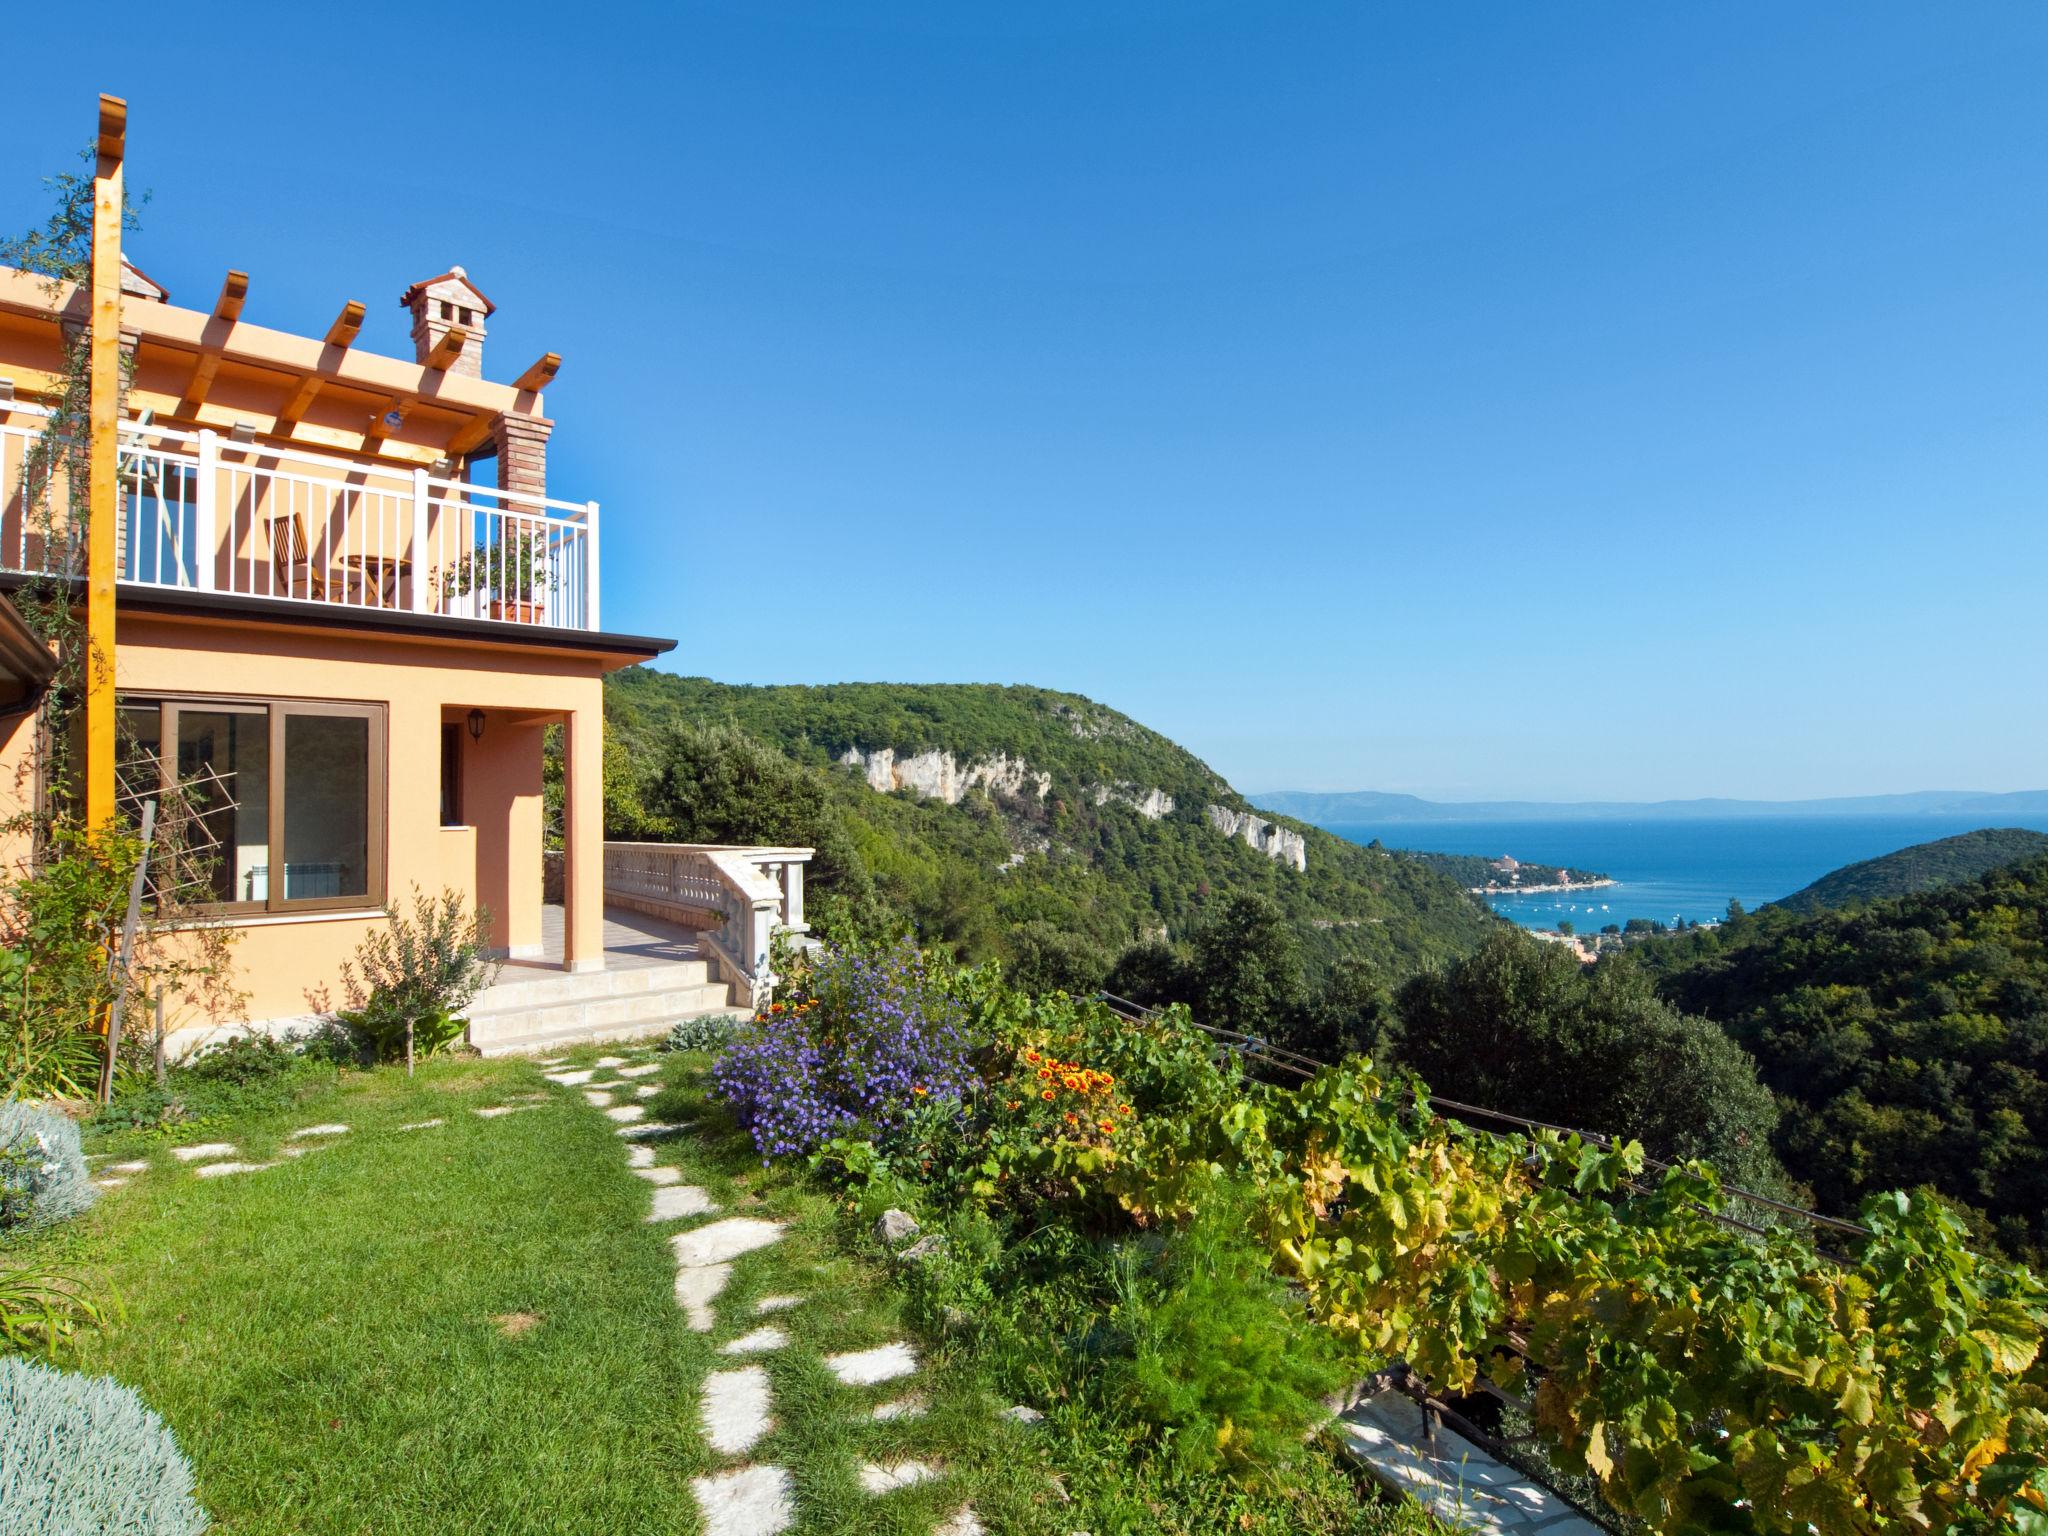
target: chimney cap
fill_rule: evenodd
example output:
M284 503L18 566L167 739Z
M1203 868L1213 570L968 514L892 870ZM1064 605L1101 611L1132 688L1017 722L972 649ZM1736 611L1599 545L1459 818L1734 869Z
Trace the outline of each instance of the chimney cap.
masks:
M481 308L486 317L495 312L496 306L476 286L462 266L456 265L441 274L412 283L400 296L400 307L410 307L428 290L445 283L457 283L463 286Z

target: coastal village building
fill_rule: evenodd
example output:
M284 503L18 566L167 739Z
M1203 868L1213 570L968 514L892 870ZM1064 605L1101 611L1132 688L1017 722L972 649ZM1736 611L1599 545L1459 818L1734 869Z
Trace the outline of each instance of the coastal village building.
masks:
M515 963L477 1008L477 1044L607 1037L761 993L772 932L801 925L802 850L605 848L601 788L602 678L668 651L673 641L607 629L601 606L600 508L549 485L544 394L561 361L547 354L503 383L486 377L485 330L495 307L460 265L406 288L414 356L380 356L356 345L365 305L348 301L318 335L270 328L249 317L251 281L231 271L208 307L188 308L131 265L121 280L120 344L130 372L119 436L115 686L122 750L160 775L207 782L208 830L219 840L210 913L240 931L232 952L246 1017L215 1021L172 999L178 1040L189 1045L221 1026L285 1027L339 1002L338 970L394 903L452 888L487 911L494 950ZM0 267L0 595L79 566L24 474L66 372L67 335L84 321L86 295L37 275ZM13 816L50 791L36 762L33 698L47 669L16 623L0 629L0 815ZM544 889L543 741L559 727L562 765L559 894Z

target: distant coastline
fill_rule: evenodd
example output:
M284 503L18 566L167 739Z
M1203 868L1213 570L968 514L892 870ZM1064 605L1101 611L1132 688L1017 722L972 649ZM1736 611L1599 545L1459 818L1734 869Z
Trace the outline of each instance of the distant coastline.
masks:
M1577 892L1612 887L1619 883L1612 878L1603 877L1586 881L1529 885L1504 885L1492 884L1467 888L1470 894L1486 896Z
M1590 822L1699 822L1733 818L1801 820L1852 817L1943 817L1976 819L1977 826L2023 826L2048 816L2048 790L1995 793L1949 790L1789 801L1755 801L1724 798L1646 802L1429 801L1412 795L1371 791L1323 792L1276 790L1247 796L1257 808L1326 826L1333 822L1389 827L1408 823L1501 821Z

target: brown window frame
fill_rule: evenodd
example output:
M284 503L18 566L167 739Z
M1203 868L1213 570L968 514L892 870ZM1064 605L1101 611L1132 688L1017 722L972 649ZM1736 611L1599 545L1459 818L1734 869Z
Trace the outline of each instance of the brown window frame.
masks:
M202 910L228 917L381 909L387 902L387 708L384 704L290 698L184 694L148 691L118 696L118 708L145 708L153 704L159 709L159 760L167 778L176 773L177 716L180 709L260 709L265 712L268 744L268 812L265 842L269 869L278 873L266 882L269 889L281 893L284 883L281 850L286 811L285 762L286 722L293 716L359 718L368 721L366 892L333 897L292 898L270 893L261 901L204 902Z

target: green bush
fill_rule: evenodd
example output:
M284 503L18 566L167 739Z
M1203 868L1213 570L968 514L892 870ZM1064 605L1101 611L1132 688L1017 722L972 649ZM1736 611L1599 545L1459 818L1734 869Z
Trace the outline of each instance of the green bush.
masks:
M33 1104L0 1103L0 1231L61 1221L86 1210L97 1197L81 1153L78 1127L66 1116Z
M351 1006L338 1016L347 1027L361 1036L380 1060L403 1058L409 1037L416 1055L431 1055L460 1039L468 1022L458 1014L494 979L496 968L486 957L487 914L480 908L468 914L461 893L446 889L437 899L415 889L411 917L402 914L395 903L386 907L389 927L366 935L353 962L344 962L339 973Z
M741 1015L729 1013L713 1013L678 1020L663 1041L663 1049L672 1052L718 1049L726 1044L745 1020Z
M108 1377L83 1377L16 1358L0 1358L0 1511L0 1536L198 1536L210 1521L196 1501L194 1472L166 1426L132 1391Z
M1156 1245L1123 1244L1114 1269L1116 1298L1110 1317L1124 1345L1103 1367L1103 1395L1126 1421L1146 1426L1164 1453L1187 1472L1273 1467L1298 1451L1305 1430L1327 1416L1320 1403L1350 1377L1336 1339L1308 1319L1300 1302L1272 1272L1270 1255L1248 1237L1250 1207L1219 1192L1185 1226Z
M296 1069L301 1053L288 1041L265 1034L245 1034L215 1043L184 1064L183 1070L193 1081L244 1086L273 1079Z

